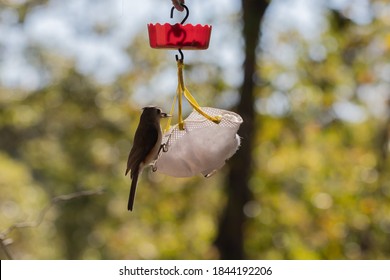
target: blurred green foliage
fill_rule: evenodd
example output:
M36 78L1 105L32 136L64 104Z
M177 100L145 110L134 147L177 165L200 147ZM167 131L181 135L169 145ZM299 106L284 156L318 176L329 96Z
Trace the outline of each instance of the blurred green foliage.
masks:
M150 50L144 35L129 43L127 53L133 60L133 67L110 85L104 85L77 70L73 62L42 49L35 50L42 64L54 73L52 83L32 92L0 86L0 232L17 222L34 220L53 197L82 190L105 189L105 194L80 198L55 204L38 227L14 230L7 238L13 242L8 247L15 259L211 259L219 258L213 244L216 234L217 222L226 200L222 186L227 167L209 179L197 178L179 179L145 171L139 183L134 211L130 214L126 209L130 180L124 176L127 157L140 112L133 100L134 88L148 84L152 77L168 67L166 54ZM390 118L389 103L385 107L385 113L379 115L366 96L382 89L389 97L390 79L384 73L390 66L389 5L384 1L371 1L375 18L367 24L359 25L343 16L341 11L328 9L326 17L328 29L322 35L316 46L301 35L286 29L277 41L292 48L297 59L293 66L286 64L259 48L258 68L261 79L256 81L257 131L253 153L254 165L250 185L255 197L242 209L248 218L245 230L245 249L249 259L388 259L390 254L390 176L388 159ZM186 70L196 91L217 92L214 96L198 100L203 105L212 105L223 98L223 91L232 90L223 80L217 65L192 64ZM340 117L334 106L339 102L354 104L364 112L365 118L355 121ZM208 76L197 83L196 67L208 70ZM169 105L172 97L156 96L156 102ZM30 7L15 6L23 18ZM272 110L272 102L278 102L277 110ZM1 259L5 258L4 252L0 250Z

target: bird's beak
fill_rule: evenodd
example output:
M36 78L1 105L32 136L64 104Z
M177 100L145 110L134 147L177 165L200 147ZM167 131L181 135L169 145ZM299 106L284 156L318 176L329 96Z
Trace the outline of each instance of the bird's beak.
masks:
M170 117L172 116L166 113L162 113L160 114L161 118L165 118Z

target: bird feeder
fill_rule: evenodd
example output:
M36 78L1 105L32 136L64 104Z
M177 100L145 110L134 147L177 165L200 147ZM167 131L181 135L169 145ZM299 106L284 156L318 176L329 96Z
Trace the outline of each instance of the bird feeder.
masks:
M175 103L178 102L178 123L172 127L170 118L167 123L162 140L162 146L156 160L153 164L153 170L168 175L176 177L188 177L200 174L209 177L225 164L226 160L233 156L239 147L241 142L237 132L243 120L238 114L217 108L205 107L200 106L184 84L183 72L184 64L184 56L182 50L203 50L208 48L212 29L211 25L189 24L183 25L189 15L188 7L182 4L186 12L185 18L179 23L172 25L168 23L148 24L149 41L152 48L161 49L178 49L181 58L176 55L178 74L178 86L170 113L171 117L175 110ZM182 102L185 97L194 110L185 120L182 115ZM174 7L172 7L171 18L173 17Z

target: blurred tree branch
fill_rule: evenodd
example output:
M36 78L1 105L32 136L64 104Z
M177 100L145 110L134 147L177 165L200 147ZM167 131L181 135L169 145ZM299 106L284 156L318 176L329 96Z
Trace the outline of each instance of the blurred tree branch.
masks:
M73 200L76 199L87 196L99 195L104 192L103 188L98 190L92 191L88 190L84 191L80 191L68 194L62 195L57 196L52 198L49 204L40 211L36 220L32 221L22 222L13 224L5 230L0 233L0 243L3 250L8 259L13 259L12 255L8 247L12 243L8 236L10 233L16 229L28 228L32 228L37 227L42 223L46 215L51 208L55 205L59 204L60 202Z
M215 242L220 254L221 259L245 259L244 244L244 230L245 216L243 210L244 206L251 198L251 192L249 188L249 182L252 172L252 147L256 128L255 124L254 95L255 85L253 80L256 73L256 65L257 59L256 50L260 35L260 24L264 14L269 4L269 1L242 0L242 8L243 12L242 16L243 26L242 35L245 42L245 58L243 67L244 75L244 79L240 91L240 100L236 111L242 116L244 121L239 130L239 135L243 138L242 145L235 156L229 161L230 165L230 170L227 179L227 185L228 201L221 218L218 231L218 235Z

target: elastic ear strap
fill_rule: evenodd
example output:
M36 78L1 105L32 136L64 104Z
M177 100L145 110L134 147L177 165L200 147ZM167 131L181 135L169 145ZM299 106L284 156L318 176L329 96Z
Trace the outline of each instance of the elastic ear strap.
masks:
M178 85L177 89L178 103L178 122L179 128L180 130L184 130L184 123L182 115L182 97L184 90L185 86L184 88L183 71L182 72L183 67L183 62L180 60L179 59L177 63L178 67Z
M221 116L211 116L202 110L200 106L195 99L191 94L184 84L183 73L182 68L183 70L183 62L179 60L178 61L178 92L180 89L179 100L179 127L182 131L184 129L182 117L181 112L181 96L183 93L185 97L190 104L198 113L202 115L207 119L213 122L218 124L221 120ZM183 128L180 127L181 124Z
M213 122L219 124L222 118L221 116L211 116L204 112L191 94L187 88L184 88L184 95L187 100L196 111L207 119Z
M167 121L166 124L164 131L164 133L168 132L170 128L173 114L174 114L175 107L177 96L177 94L176 94L173 101L170 112L170 116Z

